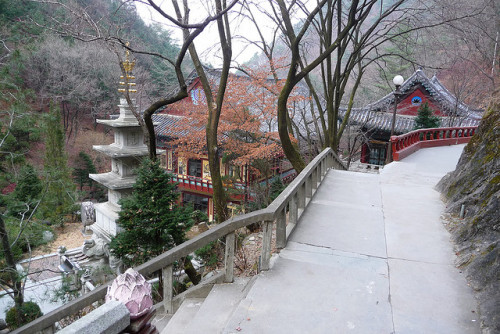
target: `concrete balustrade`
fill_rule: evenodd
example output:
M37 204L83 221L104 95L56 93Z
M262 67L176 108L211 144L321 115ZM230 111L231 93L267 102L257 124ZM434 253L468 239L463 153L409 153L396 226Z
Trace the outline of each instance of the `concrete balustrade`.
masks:
M393 161L398 161L408 156L421 148L435 147L468 143L472 136L475 134L477 127L451 127L447 128L438 128L420 129L398 136L392 136L391 141L393 156Z
M289 236L297 224L300 217L321 182L330 168L346 170L345 166L331 148L327 148L308 164L305 168L283 191L267 208L234 217L217 225L212 228L135 268L135 270L146 277L161 270L163 275L163 304L165 311L173 313L180 302L173 295L173 264L198 249L205 246L211 242L224 238L226 243L225 254L225 268L223 274L215 278L211 283L232 282L234 274L235 240L235 231L254 223L262 223L263 233L263 243L261 253L260 270L268 270L270 266L272 234L274 224L276 224L276 248L285 248ZM107 285L103 285L84 295L16 330L12 333L25 333L30 334L44 331L44 333L54 333L51 329L55 323L64 318L74 314L97 301L104 299L107 289ZM216 281L220 276L220 282Z
M130 325L130 313L126 306L122 303L117 301L110 301L90 313L84 317L74 322L70 325L62 329L59 333L64 334L94 334L98 333L115 334L119 333Z

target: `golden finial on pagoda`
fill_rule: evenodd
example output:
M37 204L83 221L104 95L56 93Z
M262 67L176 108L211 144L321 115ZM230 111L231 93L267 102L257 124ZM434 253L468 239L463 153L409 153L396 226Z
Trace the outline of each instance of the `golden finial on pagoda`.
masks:
M130 93L134 93L138 90L130 88L136 86L136 83L132 82L135 78L136 77L132 75L132 71L135 65L135 60L131 61L130 60L130 53L128 49L126 51L126 55L125 59L126 60L121 63L125 71L126 79L125 81L121 81L119 82L120 86L126 86L123 88L119 88L118 91L124 93L126 90L127 84L128 86L128 92ZM119 79L124 80L125 78L122 74ZM130 43L128 41L125 46L129 47Z

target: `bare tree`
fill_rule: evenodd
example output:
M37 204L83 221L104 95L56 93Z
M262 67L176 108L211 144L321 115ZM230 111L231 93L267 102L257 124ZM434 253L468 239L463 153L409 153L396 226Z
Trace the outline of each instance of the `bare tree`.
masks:
M199 58L195 45L192 42L189 46L189 52L193 61L195 68L204 90L208 112L208 118L206 128L206 145L213 188L214 189L213 198L218 222L222 222L229 218L225 193L220 172L220 152L218 144L218 127L226 89L228 81L232 55L232 41L227 12L237 1L233 1L228 7L226 1L214 0L218 36L222 51L223 62L216 93L214 94L205 70ZM176 1L173 1L178 20L185 25L189 23L189 8L186 0L184 0L184 11L182 13ZM183 27L184 42L190 41L191 36L188 27Z
M144 49L139 48L132 43L127 45L127 38L120 33L120 27L111 25L103 26L89 14L90 7L86 9L56 0L35 0L51 6L55 5L65 10L68 16L67 20L49 28L54 32L63 36L70 36L78 40L89 42L99 41L107 43L115 52L119 58L123 76L125 80L125 87L129 87L130 80L117 47L122 47L133 53L156 57L169 64L174 69L177 82L169 92L149 105L141 115L133 103L129 89L125 90L124 95L129 106L141 125L149 151L150 158L156 159L156 140L152 115L160 109L183 99L188 96L186 79L184 75L182 66L187 52L189 51L195 63L196 52L192 43L197 36L206 29L210 23L216 22L225 46L223 53L226 65L223 66L223 77L226 76L219 84L219 92L214 102L208 109L212 111L207 128L207 147L214 190L214 197L218 218L224 220L226 215L224 190L220 178L216 137L221 105L223 101L225 82L229 68L231 55L230 46L231 37L228 28L228 22L223 19L224 15L231 9L238 0L234 0L229 4L218 0L214 1L215 12L196 23L189 23L189 8L187 0L182 1L185 11L183 15L173 15L164 10L159 2L153 0L137 1L149 6L160 15L167 22L175 27L184 31L184 39L179 52L173 57ZM132 10L133 2L123 1L122 6L127 10ZM174 8L180 9L177 0L172 0L171 3ZM211 90L203 85L207 96ZM201 80L204 74L197 72ZM197 67L201 67L201 62Z
M410 32L457 20L455 15L432 20L428 13L433 11L428 6L412 7L409 1L401 0L393 2L389 5L376 1L354 1L347 3L341 1L329 0L318 1L314 6L308 3L297 1L290 2L279 0L276 3L269 1L269 5L290 52L290 65L285 86L281 92L278 104L278 124L280 137L286 155L299 173L305 166L304 160L289 138L288 112L286 104L292 89L304 78L315 101L320 126L325 146L329 146L336 150L341 136L347 124L357 89L368 66L388 54L380 48L384 43ZM339 126L339 108L342 103L347 103L348 112ZM315 85L310 76L318 66L320 70L319 85ZM301 24L292 24L299 16ZM314 48L315 39L319 41ZM476 14L468 12L469 16Z
M73 45L57 36L47 34L35 50L31 51L24 63L23 75L27 86L36 92L42 102L52 100L59 102L63 115L64 126L68 141L77 132L81 118L89 116L95 121L98 117L104 117L112 110L118 93L114 87L118 67L113 53L105 47L96 43L86 45L82 43L77 43ZM41 110L44 105L40 105Z

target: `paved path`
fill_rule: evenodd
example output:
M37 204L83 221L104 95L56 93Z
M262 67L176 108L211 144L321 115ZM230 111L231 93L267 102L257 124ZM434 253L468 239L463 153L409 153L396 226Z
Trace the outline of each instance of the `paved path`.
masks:
M479 324L475 301L463 275L453 265L454 255L449 236L440 219L444 206L437 191L432 188L445 173L454 169L463 147L457 146L423 149L402 161L389 164L379 175L337 171L330 171L303 215L286 248L282 250L272 269L259 275L253 287L234 313L223 333L355 333L448 334L479 333Z

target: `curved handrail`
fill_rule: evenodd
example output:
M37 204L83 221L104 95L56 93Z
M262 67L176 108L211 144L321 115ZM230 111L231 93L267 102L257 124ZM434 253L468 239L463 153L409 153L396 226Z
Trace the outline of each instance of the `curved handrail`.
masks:
M390 139L392 147L393 161L398 161L408 156L421 148L451 145L467 143L474 134L475 134L477 127L449 127L445 128L432 128L415 130L399 136L392 136Z
M304 209L307 204L306 198L311 198L329 168L342 169L346 171L346 167L331 148L327 148L311 161L306 167L267 208L233 217L158 256L135 268L140 273L146 276L172 265L176 261L190 254L196 250L214 241L230 234L243 227L260 222L277 222L276 242L277 248L283 248L286 244L287 236L286 215L287 207L290 213L290 219L294 219L291 225L295 225L300 215L299 209ZM80 297L73 300L16 330L11 333L33 333L45 330L61 319L74 314L97 301L104 299L108 286L111 282L107 283ZM264 253L264 247L267 247L267 256L262 256L264 262L269 261L271 240L269 236L269 245L263 245L262 253Z

